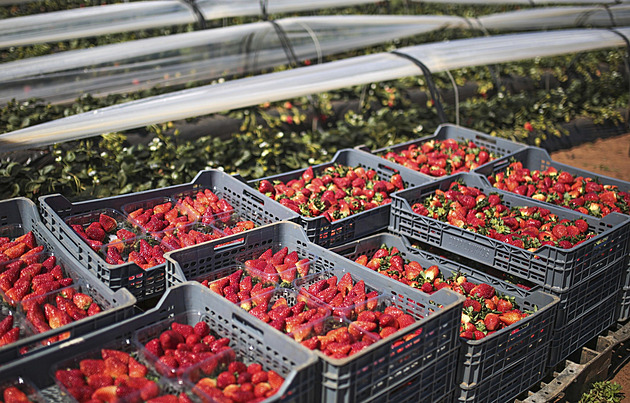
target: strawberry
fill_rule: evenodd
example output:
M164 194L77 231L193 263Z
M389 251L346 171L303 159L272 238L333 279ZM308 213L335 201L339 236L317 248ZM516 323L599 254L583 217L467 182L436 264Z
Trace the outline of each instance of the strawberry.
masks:
M470 292L471 297L478 297L486 299L492 298L495 294L495 289L491 286L487 284L483 283L476 285Z
M4 389L3 395L5 403L12 403L29 402L31 401L25 393L16 387L10 386Z
M89 307L87 311L87 315L89 316L93 316L101 312L102 310L100 306L96 303L94 301Z
M111 356L103 360L105 368L104 369L103 374L111 376L113 378L117 378L123 376L128 375L128 364L126 364L122 361L115 357Z
M15 327L10 330L0 337L0 346L4 346L15 342L19 339L20 331L19 327Z
M103 360L99 359L85 359L80 361L79 366L82 373L85 377L89 377L93 375L102 374L105 369L105 364Z
M95 240L101 242L105 239L106 234L103 228L99 222L92 222L85 230L85 232L89 239Z
M141 364L136 360L132 357L129 357L128 369L128 373L130 377L141 378L145 377L148 371L147 367L146 366Z
M185 338L194 333L194 329L191 325L176 323L178 322L173 322L171 325L171 329L175 331Z
M197 322L193 328L193 332L197 335L202 338L206 336L210 333L210 329L207 323L202 321Z
M520 313L514 310L507 312L500 315L499 318L504 324L508 326L521 320L523 317Z
M113 402L117 400L117 386L113 385L105 386L95 390L91 396L92 401L93 400L105 402Z
M485 326L488 331L493 331L498 329L501 322L499 317L500 316L494 313L489 313L485 316L484 320L484 324Z
M99 223L104 231L108 233L113 231L117 226L117 223L115 219L105 214L101 213L99 216Z
M15 239L16 242L20 243L24 243L28 248L28 249L32 249L35 248L37 243L34 235L31 230L27 232L27 233Z
M151 340L144 345L145 348L148 352L156 357L160 357L164 354L164 350L160 341L158 338L156 338Z
M73 295L72 300L75 305L80 309L85 310L87 310L94 300L89 296L83 293L77 293Z

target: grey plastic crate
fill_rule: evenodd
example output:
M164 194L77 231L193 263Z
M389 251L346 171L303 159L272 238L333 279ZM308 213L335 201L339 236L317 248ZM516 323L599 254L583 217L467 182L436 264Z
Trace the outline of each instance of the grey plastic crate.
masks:
M354 260L362 255L370 256L382 246L397 247L404 259L416 261L423 267L437 265L445 277L449 277L456 273L463 273L472 283L485 283L493 286L498 292L515 297L520 309L531 310L537 309L535 313L508 327L481 340L469 340L461 339L461 353L457 381L461 390L470 390L498 376L508 368L518 364L525 371L534 370L541 374L546 369L546 360L540 358L548 355L557 310L559 303L559 298L543 292L539 289L527 290L491 276L479 271L411 246L408 241L395 235L382 233L332 249L335 252ZM515 398L519 393L532 385L531 378L524 377L521 383L514 383L510 389L503 389L503 398Z
M240 215L259 225L285 220L295 220L297 215L273 203L236 178L216 170L200 171L191 183L125 195L77 203L71 203L60 194L40 197L40 205L43 222L56 238L60 240L71 253L103 282L112 289L127 288L140 301L161 295L165 289L164 263L145 271L132 262L119 265L110 265L96 252L90 248L72 228L65 223L64 218L105 208L111 208L121 211L123 205L164 196L169 197L174 194L197 189L209 189L229 202Z
M0 224L21 223L26 231L32 230L38 242L47 246L47 251L57 257L57 263L62 265L65 272L76 281L80 279L84 281L84 292L90 295L104 309L101 313L46 332L32 335L9 345L0 348L0 364L9 363L40 351L55 348L54 346L41 346L42 342L53 336L68 333L70 339L84 335L130 317L135 313L135 307L136 299L126 290L113 291L100 282L97 278L72 257L41 223L34 203L24 198L0 201L0 209L3 213Z
M258 326L251 321L252 317L238 307L226 302L206 288L197 283L190 282L168 290L153 309L135 317L100 330L84 338L81 343L68 344L52 350L47 353L37 355L0 369L0 377L9 373L33 373L32 380L40 388L49 388L53 383L48 371L54 364L71 356L97 349L99 350L104 343L131 340L136 331L163 321L171 317L189 313L194 316L202 315L213 331L222 337L228 337L234 342L230 344L236 351L254 361L262 363L265 368L274 370L284 377L285 381L279 393L267 401L305 402L309 403L320 402L319 374L316 357L307 349L296 344L286 343L286 338L278 336L268 328Z
M630 316L630 287L624 286L621 293L619 308L619 316L618 321L626 321ZM624 275L627 280L630 276L626 273Z
M285 222L266 226L215 241L167 253L167 274L169 284L183 281L229 266L234 260L258 255L268 248L281 245L297 251L300 256L311 258L311 266L318 271L330 271L342 275L347 272L363 279L368 287L392 293L398 306L404 306L425 318L390 339L384 340L345 360L327 360L322 357L323 401L340 402L378 400L386 391L406 383L409 379L430 368L453 367L443 361L454 357L447 353L458 346L458 331L464 298L460 295L450 291L429 296L371 271L322 247L309 242L302 228L298 224ZM449 393L455 386L455 370L449 383L434 386L426 396L427 400L436 400ZM396 349L391 349L395 340L420 328L424 328L422 334ZM253 322L266 326L256 318L250 317Z
M399 234L468 258L482 264L487 265L542 286L547 290L563 292L600 270L608 263L627 255L630 232L630 216L613 213L601 219L583 215L574 211L531 200L526 200L508 192L504 192L489 186L483 177L473 174L458 174L447 178L396 193L393 198L389 229ZM544 246L533 252L528 251L438 220L414 213L411 208L414 203L421 202L438 189L447 190L450 184L457 180L462 181L465 185L477 188L487 195L493 192L501 194L505 205L509 207L520 206L536 206L548 209L562 219L584 219L597 236L573 248L567 250L550 246Z
M324 216L312 217L298 216L298 222L305 228L307 236L312 242L326 247L330 247L348 242L384 229L388 226L390 206L386 204L330 223ZM374 169L381 180L389 180L394 174L399 173L407 187L412 187L430 181L419 173L404 167L392 168L392 164L382 158L357 150L347 149L338 151L330 162L313 166L315 173L324 168L337 164L353 167L361 166L367 169ZM305 169L301 169L248 182L256 190L258 182L265 179L270 181L279 180L285 182L301 177ZM272 199L272 202L287 211L291 210ZM260 193L256 191L258 195L266 199L271 199Z
M590 340L600 334L614 324L618 315L618 293L614 293L607 297L570 323L555 330L552 336L549 364L551 368L558 364L568 357L568 356L582 347ZM582 331L582 329L588 329L588 331Z
M497 159L512 155L514 153L527 147L525 144L518 143L508 140L491 136L474 130L451 124L443 124L438 127L433 135L409 141L395 145L381 148L371 151L372 154L381 156L390 151L399 153L412 145L420 145L428 141L453 139L459 141L473 141L476 145L485 147L488 151L500 156ZM429 180L434 180L437 178L417 172L421 175ZM397 168L403 166L396 163L390 162ZM482 165L486 167L487 163Z
M512 155L508 158L504 158L496 160L477 169L474 172L487 177L491 175L505 170L512 161L519 161L523 163L523 167L532 170L538 170L543 171L550 167L555 168L560 171L565 171L575 176L589 177L595 179L601 184L605 184L617 186L620 190L630 192L630 183L577 168L554 161L545 149L534 147L529 147ZM621 308L619 312L619 321L624 321L630 317L630 300L624 293L620 300ZM624 283L625 287L630 287L630 260L629 266L624 275ZM531 200L528 196L516 195L516 196ZM630 247L629 245L628 250L630 253ZM630 245L630 236L628 240Z
M204 314L212 330L223 337L231 337L238 345L234 347L250 357L285 377L285 382L278 395L266 401L319 402L319 389L317 360L310 351L300 346L290 345L265 329L252 326L249 322L249 315L237 307L225 303L210 291L195 283L186 283L167 291L155 308L135 317L104 328L83 338L80 343L69 343L35 355L0 368L0 378L17 373L29 373L34 384L42 390L49 401L64 401L48 372L55 364L70 357L94 350L100 350L105 343L125 343L132 338L136 330L162 321L170 317L188 312L195 312Z

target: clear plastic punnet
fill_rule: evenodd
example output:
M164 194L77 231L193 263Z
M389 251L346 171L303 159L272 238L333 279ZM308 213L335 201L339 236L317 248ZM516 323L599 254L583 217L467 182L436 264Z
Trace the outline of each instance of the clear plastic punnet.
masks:
M0 48L58 41L169 26L195 23L197 18L192 8L185 1L173 0L159 0L155 1L143 1L81 8L0 20ZM262 14L260 0L202 0L195 3L205 20L210 20L229 17L256 16ZM267 13L272 14L352 6L364 4L377 3L379 0L270 0L267 6Z
M7 151L41 146L98 135L104 133L130 129L167 121L179 120L239 108L343 88L422 74L412 61L392 53L379 53L247 78L165 94L83 113L0 135L0 150ZM622 36L630 37L630 26L613 30L597 29L580 29L514 34L440 42L402 48L397 51L421 61L434 73L472 66L492 64L626 46Z

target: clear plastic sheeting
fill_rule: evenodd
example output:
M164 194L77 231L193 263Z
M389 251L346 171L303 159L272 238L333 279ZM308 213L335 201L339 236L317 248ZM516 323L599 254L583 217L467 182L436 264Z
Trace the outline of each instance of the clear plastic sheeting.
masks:
M572 27L605 27L624 26L630 24L630 4L622 4L607 7L597 6L552 7L528 9L483 16L471 21L471 24L477 24L481 28L502 31L507 30L511 31L553 29Z
M421 74L415 64L408 60L390 53L379 53L264 75L226 82L219 84L191 89L112 106L0 135L0 150L5 151L42 146L112 132L141 127L156 123L183 119L316 93ZM515 34L440 42L403 48L398 51L422 61L433 73L472 66L503 63L532 58L591 51L599 49L625 46L626 42L617 34L608 30L588 29ZM630 27L616 29L624 36L630 36Z
M212 80L226 75L255 72L261 69L287 64L287 58L276 33L269 22L255 23L147 39L20 60L0 65L0 105L14 99L19 101L34 97L55 103L70 102L86 92L95 96L136 91L157 86L165 87ZM615 5L606 10L601 7L561 7L521 10L484 16L474 19L452 16L326 16L289 18L277 20L294 48L298 60L302 61L386 42L394 39L446 28L504 30L509 31L581 26L611 27L617 24L630 25L630 5Z
M288 63L287 57L272 24L268 22L255 23L147 39L20 60L0 65L0 104L5 104L12 99L23 100L33 97L41 98L49 102L69 102L86 92L98 97L112 93L123 93L159 86L163 87L210 80L235 73L247 73ZM465 20L459 17L435 16L320 16L288 18L275 21L284 30L298 60L316 59L328 55L381 43L450 26L465 26Z
M198 20L191 7L183 0L157 0L88 7L0 20L0 48L4 48L65 40L123 32L194 23ZM196 4L206 20L230 17L261 15L260 0L201 0ZM268 0L267 13L283 13L351 6L378 2L378 0Z
M419 3L429 3L452 4L469 4L493 6L500 5L525 5L529 6L548 5L552 4L555 5L579 5L594 4L609 5L623 3L630 3L630 0L410 0Z

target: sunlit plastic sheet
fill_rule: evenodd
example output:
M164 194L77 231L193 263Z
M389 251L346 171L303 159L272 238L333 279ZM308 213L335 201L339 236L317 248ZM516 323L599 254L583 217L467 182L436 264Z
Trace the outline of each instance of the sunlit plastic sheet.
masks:
M23 100L33 97L44 99L48 102L63 102L72 101L84 93L100 96L112 93L123 93L159 86L163 87L209 80L237 73L246 73L289 63L276 31L270 22L255 23L140 40L25 59L0 65L0 104L5 104L12 99ZM286 34L299 61L310 59L314 62L324 56L381 43L450 26L462 26L466 24L461 17L435 16L320 16L281 19L276 21Z
M70 102L86 92L95 96L136 91L157 86L165 87L205 81L236 73L248 73L288 63L287 57L271 24L263 22L140 40L25 59L0 65L0 105L14 99L19 101L34 97L55 103ZM440 29L452 28L502 31L529 30L581 26L611 27L616 24L630 25L630 5L615 5L605 9L601 7L559 7L522 10L493 14L473 19L451 16L325 16L289 18L277 20L291 42L298 60L315 60L323 56L386 42L394 39Z
M186 2L177 0L158 0L88 7L0 20L0 48L58 41L123 32L194 23L198 20L192 9ZM229 17L261 15L260 0L201 0L196 3L205 20L210 20ZM273 14L352 6L379 2L376 0L268 0L267 13Z
M421 74L415 64L408 60L390 53L379 53L237 80L177 92L112 106L11 132L0 136L0 150L7 151L23 148L36 147L111 132L141 127L161 122L177 120L260 104L269 101L278 101L305 95ZM600 49L626 46L626 42L616 33L601 29L578 29L516 34L449 41L403 48L398 51L420 60L433 72L438 72L472 66L502 63L528 59L591 51ZM616 30L624 36L630 36L630 28L624 27Z

